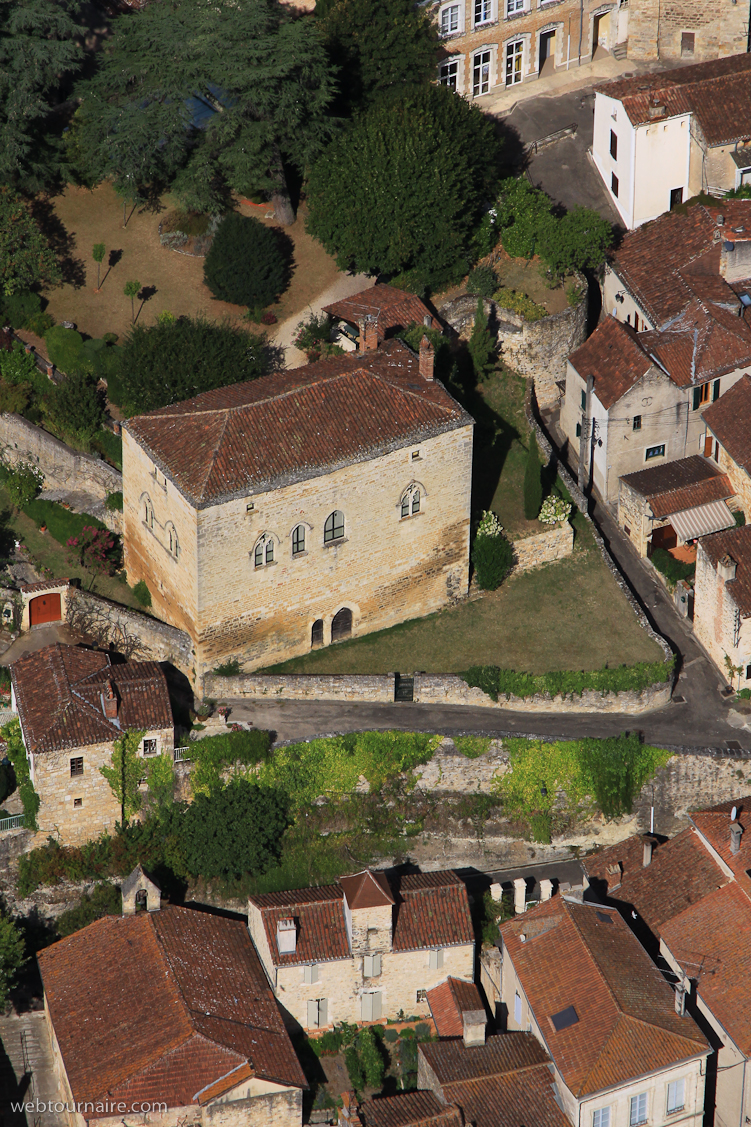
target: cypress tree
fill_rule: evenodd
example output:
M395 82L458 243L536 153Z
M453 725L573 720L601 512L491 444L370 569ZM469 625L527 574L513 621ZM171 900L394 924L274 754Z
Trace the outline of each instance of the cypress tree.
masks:
M542 492L542 466L534 430L530 436L529 447L524 480L524 511L526 520L535 520L539 514L543 499Z
M483 298L479 295L473 329L468 346L477 380L481 382L486 378L492 366L492 358L494 346L492 336L488 328L488 323L484 308Z

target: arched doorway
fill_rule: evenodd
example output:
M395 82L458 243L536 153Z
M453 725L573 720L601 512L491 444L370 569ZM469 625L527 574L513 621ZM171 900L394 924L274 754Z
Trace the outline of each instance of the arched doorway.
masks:
M350 637L352 630L352 611L348 608L343 608L333 617L331 628L331 639L332 643L340 641Z
M61 598L59 593L51 593L34 597L29 604L29 618L30 626L52 622L60 622L62 617L61 608Z
M313 648L324 645L324 624L322 619L318 619L313 623L311 633L311 645Z

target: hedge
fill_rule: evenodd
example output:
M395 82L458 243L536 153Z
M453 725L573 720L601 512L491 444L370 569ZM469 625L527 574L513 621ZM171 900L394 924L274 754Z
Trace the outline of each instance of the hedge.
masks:
M469 686L479 688L494 700L498 700L499 696L525 698L540 694L548 694L552 697L581 695L586 690L602 693L629 691L639 692L655 684L663 684L671 679L675 659L661 662L641 662L630 666L606 667L595 671L556 671L543 674L521 673L491 665L475 666L460 675Z

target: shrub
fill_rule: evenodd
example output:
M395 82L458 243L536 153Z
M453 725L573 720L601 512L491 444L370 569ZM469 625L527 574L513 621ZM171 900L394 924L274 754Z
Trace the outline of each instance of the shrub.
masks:
M232 658L216 667L213 672L218 676L236 676L240 674L241 670L240 661L236 658Z
M25 816L25 828L30 829L38 829L36 818L40 804L40 799L34 788L30 775L29 763L21 732L19 720L15 719L11 721L0 730L0 734L6 743L6 751L9 759L13 766L15 777Z
M533 842L545 844L551 844L552 840L552 822L550 814L546 812L538 812L531 815L530 822L531 838Z
M176 209L168 214L161 222L162 233L179 232L189 237L198 237L208 233L211 223L211 216L205 213L199 213L181 209Z
M107 529L95 528L91 526L85 526L79 536L70 538L67 542L67 546L79 554L80 563L84 566L99 573L112 575L118 570L121 564L122 556L119 538Z
M41 314L42 307L40 295L29 290L20 290L2 299L2 315L5 323L9 323L15 330L27 328L29 320L35 316Z
M132 588L133 594L140 605L145 608L152 607L152 602L151 595L148 587L144 580L139 580Z
M494 270L489 265L481 265L473 269L468 276L467 291L471 294L476 294L484 298L491 298L497 287L497 277Z
M496 701L499 696L524 698L539 694L574 696L588 690L604 693L626 691L639 692L655 684L671 680L674 664L673 660L666 662L640 663L630 666L625 665L588 672L570 671L556 671L543 674L521 673L489 665L473 667L460 675L471 687L478 687Z
M120 491L108 493L105 500L105 506L108 511L123 511L123 493Z
M311 350L320 351L322 346L330 343L333 320L329 315L311 313L306 319L298 323L293 340L294 345L301 350L307 352Z
M97 450L112 464L117 468L122 470L122 437L103 427L102 427L94 437L91 444L93 449Z
M399 1036L398 1031L392 1028L386 1028L383 1035L384 1040L388 1043L393 1044L397 1041Z
M45 343L50 361L62 372L69 375L79 371L84 359L82 354L83 344L83 337L77 331L59 326L53 326L45 336Z
M538 238L540 255L559 277L569 272L598 269L605 260L606 253L613 243L613 228L610 222L591 209L577 206L561 218L551 223L543 223Z
M495 291L492 299L502 308L515 312L531 323L548 316L548 312L544 306L535 302L524 293L512 289L502 288Z
M599 808L606 817L612 819L631 812L634 798L649 775L649 749L644 748L637 733L629 733L607 739L584 739L578 743L578 754L582 769L586 771L592 781L595 798Z
M651 562L670 582L676 583L680 580L692 579L695 574L695 563L685 563L674 558L666 549L657 548L652 551Z
M478 297L477 305L472 333L469 342L468 349L472 362L476 378L480 382L484 381L493 367L494 343L492 335L488 328L488 322L482 297Z
M5 485L13 505L18 509L25 509L38 495L44 485L44 477L42 473L29 463L19 462L8 474Z
M380 1089L382 1085L385 1067L384 1060L379 1048L376 1038L371 1030L366 1028L358 1034L356 1044L357 1051L367 1086L373 1089Z
M108 915L120 915L122 910L122 896L118 886L110 883L98 882L89 894L84 894L76 907L63 912L56 920L55 927L59 937L66 937L95 921Z
M16 790L16 784L15 773L10 762L6 763L0 762L0 805Z
M4 1011L8 1001L10 991L16 981L18 973L26 962L24 938L20 929L12 920L0 914L0 1014Z
M289 279L288 257L285 253L276 229L263 226L257 219L230 212L220 224L204 262L204 280L215 298L236 304L250 306L271 304L286 289Z
M524 515L527 520L533 520L537 518L540 512L543 498L542 475L542 467L535 432L530 433L529 447L524 478Z
M365 1079L363 1070L357 1050L355 1046L351 1045L345 1050L345 1063L352 1088L357 1092L361 1092L365 1086Z
M415 1025L415 1032L418 1042L428 1042L432 1040L432 1035L430 1027L428 1024L422 1022Z
M269 732L259 729L252 729L229 732L195 741L192 746L193 769L191 773L191 788L194 794L210 795L221 790L223 783L223 773L238 762L244 766L254 766L267 761L271 745L271 738Z
M472 548L471 556L478 586L484 590L495 590L507 575L513 563L513 547L506 538L495 514L485 511L479 525Z
M182 843L187 871L194 876L236 878L246 873L253 875L263 873L279 860L282 836L288 824L287 812L288 800L283 792L260 787L243 778L235 778L217 792L210 795L199 793L182 815Z
M745 514L742 509L734 512L733 514L736 526L737 527L741 527L745 526L746 522Z
M498 209L498 222L501 229L501 240L504 248L511 257L522 257L531 259L538 248L540 234L546 227L554 225L555 221L551 213L551 202L545 193L533 187L525 177L517 179L509 178L501 182Z
M69 375L62 383L51 386L47 399L47 412L51 424L65 440L86 450L90 448L92 440L101 427L105 416L105 394L98 388L96 378L79 371Z
M571 503L550 494L544 501L538 516L538 520L543 523L552 524L567 520L572 508Z
M106 531L106 526L95 518L88 515L75 513L65 509L57 503L37 498L24 506L23 511L28 516L40 527L45 525L50 535L61 544L66 545L71 538L81 536L87 527Z

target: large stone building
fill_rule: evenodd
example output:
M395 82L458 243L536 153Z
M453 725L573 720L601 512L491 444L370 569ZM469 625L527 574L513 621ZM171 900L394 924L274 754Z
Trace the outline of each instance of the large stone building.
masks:
M127 731L142 732L137 755L147 758L174 751L174 724L165 674L156 662L112 663L105 653L55 643L17 659L11 666L13 707L17 710L33 783L40 800L37 824L43 836L53 835L64 844L79 844L113 829L122 816L120 805L100 768L112 766L113 744Z
M451 977L471 984L474 974L474 934L465 884L451 871L402 876L391 884L385 874L368 871L340 879L336 885L251 896L248 907L248 928L278 1001L297 1024L307 1030L322 1029L343 1022L354 1023L396 1018L399 1012L429 1016L428 992Z
M628 58L636 60L658 60L663 62L693 59L698 62L737 54L749 50L750 0L725 0L709 5L690 0L628 0Z
M473 420L433 376L433 350L424 339L419 357L399 340L374 341L363 351L250 382L222 388L129 421L123 428L125 561L130 582L145 580L157 615L191 635L197 654L197 676L234 657L248 670L306 653L312 648L433 612L467 593L468 583Z
M699 193L721 194L751 181L751 54L743 54L697 65L617 80L596 88L592 157L611 199L627 228L635 228Z
M107 916L38 953L55 1066L65 1096L65 1116L70 1127L122 1127L123 1122L161 1127L301 1127L302 1093L308 1086L244 923L176 906L161 907L158 889L138 871L123 887L123 917ZM137 911L138 891L146 893L148 911Z

